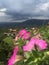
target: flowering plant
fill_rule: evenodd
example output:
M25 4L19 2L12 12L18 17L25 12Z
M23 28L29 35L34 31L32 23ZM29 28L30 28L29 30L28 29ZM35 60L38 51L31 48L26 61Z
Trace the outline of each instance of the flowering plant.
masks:
M24 29L23 29L19 31L14 40L15 42L15 47L12 55L9 59L8 61L8 65L22 65L20 64L25 65L49 65L49 55L48 42L47 44L46 40L43 39L41 34L39 32L38 34L36 33L33 37L31 34L28 30ZM35 33L35 32L34 31L34 33Z

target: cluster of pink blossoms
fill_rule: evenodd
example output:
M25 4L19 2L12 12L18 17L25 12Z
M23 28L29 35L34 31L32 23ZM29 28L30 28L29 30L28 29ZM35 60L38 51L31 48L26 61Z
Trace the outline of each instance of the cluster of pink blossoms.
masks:
M27 42L25 46L23 46L23 51L25 52L26 51L30 51L35 50L35 45L40 49L38 50L43 50L47 48L48 45L47 44L45 40L38 38L42 35L38 34L36 36L32 37L30 41L28 43ZM22 38L26 40L28 40L29 39L31 35L30 36L30 32L26 31L28 30L22 29L22 31L21 29L15 39L16 42L19 38ZM8 62L8 65L13 65L16 58L16 56L18 52L18 47L17 45L14 49L13 55L11 57Z
M47 44L45 40L33 37L34 38L30 38L32 39L24 46L23 45L23 50L26 51L36 50L35 49L35 45L40 49L38 50L43 50L47 48Z
M36 35L37 36L32 37L30 41L28 43L27 42L25 46L23 46L23 50L26 51L36 50L35 49L35 45L40 49L38 50L43 50L47 48L47 44L45 40L41 39L40 40L41 34L40 33Z
M19 31L18 35L16 35L15 40L16 41L20 38L24 38L22 39L26 40L30 38L30 32L29 32L25 29L23 29Z

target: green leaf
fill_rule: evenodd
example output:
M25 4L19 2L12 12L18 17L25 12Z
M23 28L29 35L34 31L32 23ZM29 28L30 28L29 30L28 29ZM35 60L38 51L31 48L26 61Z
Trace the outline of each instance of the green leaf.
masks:
M3 39L4 42L10 44L14 44L13 39L12 37L7 37Z

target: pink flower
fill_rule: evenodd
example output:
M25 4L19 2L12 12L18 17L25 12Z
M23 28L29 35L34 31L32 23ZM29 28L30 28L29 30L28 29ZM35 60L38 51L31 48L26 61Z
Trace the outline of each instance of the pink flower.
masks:
M43 50L47 48L47 44L45 40L34 37L30 39L32 40L30 41L34 41L34 45L35 45L41 50ZM39 35L40 37L40 34ZM38 36L37 35L37 37L38 37Z
M9 60L8 61L8 65L13 65L16 58L16 55L18 51L18 47L17 45L14 49L13 54Z
M24 46L23 47L23 51L31 51L35 49L35 45L41 50L43 50L47 48L47 44L46 41L38 38L32 37L29 43Z
M26 40L30 38L30 32L25 33L22 37L22 38Z
M26 40L30 38L30 32L29 32L25 29L23 29L19 31L19 37L25 39Z
M40 50L43 50L47 48L47 44L45 40L39 39L36 41L36 44Z
M23 29L19 31L19 35L22 36L28 31L25 29Z

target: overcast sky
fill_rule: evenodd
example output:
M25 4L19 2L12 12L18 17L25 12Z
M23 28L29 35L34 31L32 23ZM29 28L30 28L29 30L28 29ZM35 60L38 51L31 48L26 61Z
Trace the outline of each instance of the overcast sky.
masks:
M10 21L12 22L17 21L15 22L20 21L21 21L32 18L44 19L48 19L49 17L49 0L0 0L0 22L10 22Z

